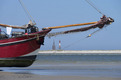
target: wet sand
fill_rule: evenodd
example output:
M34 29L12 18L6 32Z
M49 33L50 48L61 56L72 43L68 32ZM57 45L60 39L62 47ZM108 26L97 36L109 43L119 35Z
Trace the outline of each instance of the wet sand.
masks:
M13 67L0 67L0 80L121 80L121 55L117 55L117 54L115 55L38 55L37 59L32 66L23 68Z
M61 76L57 75L59 76L55 75L57 76L51 75L53 76L43 75L39 75L31 74L19 73L21 74L10 72L6 72L0 71L0 80L121 80L121 78L117 78L105 77L90 77L76 76Z

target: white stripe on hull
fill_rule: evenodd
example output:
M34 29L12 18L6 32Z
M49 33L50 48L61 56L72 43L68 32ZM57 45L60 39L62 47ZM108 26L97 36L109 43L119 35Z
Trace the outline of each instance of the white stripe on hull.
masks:
M37 49L34 51L25 55L22 56L29 56L34 55L38 55L38 53L40 49L41 48Z

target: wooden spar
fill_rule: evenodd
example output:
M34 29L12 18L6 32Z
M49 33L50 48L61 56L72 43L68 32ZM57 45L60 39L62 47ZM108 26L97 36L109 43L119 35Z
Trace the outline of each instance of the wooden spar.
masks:
M68 27L79 26L88 25L92 24L96 24L98 22L88 22L90 23L86 23L74 24L70 25L58 26L51 27L43 28L44 29L55 29Z
M26 27L15 26L3 24L0 24L0 26L5 27L10 27L18 29L26 29Z
M99 28L102 28L105 24L109 24L115 21L112 19L113 18L107 17L104 15L99 19L101 20L94 22L83 23L77 24L68 25L60 26L51 27L43 28L44 29L55 29L68 27L79 26L88 25L93 24L98 25Z
M103 15L100 20L96 22L86 23L79 24L69 25L65 25L68 26L76 26L87 25L92 23L94 25L92 25L85 27L74 29L60 32L50 33L47 35L49 37L58 35L63 34L65 34L77 32L81 32L86 31L91 29L98 28L102 29L105 25L108 25L112 23L113 21L114 23L114 19L113 19L109 17L105 17L107 16ZM60 26L59 25L59 27L60 27ZM51 27L51 29L52 29L52 28Z

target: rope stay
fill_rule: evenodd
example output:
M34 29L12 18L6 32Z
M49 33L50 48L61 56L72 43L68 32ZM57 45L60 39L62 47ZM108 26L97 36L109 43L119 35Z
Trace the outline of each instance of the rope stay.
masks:
M101 14L104 15L92 2L88 0L84 0L89 4L97 11Z
M90 37L96 33L102 30L103 29L99 29L97 30L85 37L77 40L70 44L64 47L63 49L70 47L77 44L77 43Z
M99 29L95 31L87 36L86 38L89 38L90 37L101 30L103 29Z
M72 46L76 45L76 43L77 43L85 39L86 38L82 38L78 40L77 40L70 44L69 44L62 49L65 49Z
M29 12L21 0L19 0L19 2L27 15L30 20L32 19L32 20L36 25L36 23L32 16L31 16Z

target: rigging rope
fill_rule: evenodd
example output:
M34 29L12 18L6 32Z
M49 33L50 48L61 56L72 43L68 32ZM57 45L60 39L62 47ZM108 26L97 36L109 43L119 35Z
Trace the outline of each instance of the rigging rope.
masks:
M75 45L79 42L86 39L87 38L91 37L93 35L97 32L103 29L99 29L97 30L85 37L73 42L73 43L70 44L64 47L63 49L70 47Z
M73 46L77 43L81 41L82 40L86 39L87 38L82 38L78 40L73 42L73 43L70 44L64 47L63 49Z
M99 31L103 29L99 29L95 31L87 36L86 38L90 37Z
M30 14L29 12L21 0L19 0L20 3L25 12L30 20L32 19L32 21L36 24L34 19L33 18Z
M92 2L88 0L84 0L89 4L97 11L101 14L104 15Z

